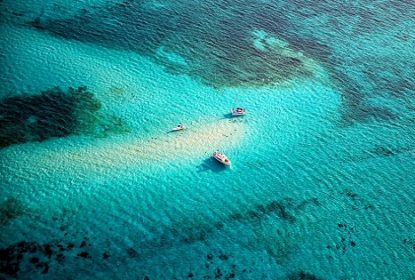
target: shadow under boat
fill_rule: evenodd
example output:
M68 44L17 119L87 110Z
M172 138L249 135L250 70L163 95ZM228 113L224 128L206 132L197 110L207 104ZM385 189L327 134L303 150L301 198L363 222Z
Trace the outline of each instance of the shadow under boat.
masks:
M224 171L228 169L226 166L218 162L218 161L211 157L210 157L206 159L196 168L198 168L197 172L204 172L209 171L216 172L220 172Z
M241 107L231 108L231 112L228 113L223 115L225 119L236 119L240 117L242 117L246 115L246 109L245 109Z
M224 119L232 119L233 118L232 113L228 113L223 115Z

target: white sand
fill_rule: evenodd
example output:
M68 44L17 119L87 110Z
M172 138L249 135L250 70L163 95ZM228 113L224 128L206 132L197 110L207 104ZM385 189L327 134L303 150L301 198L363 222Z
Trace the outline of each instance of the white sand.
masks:
M198 158L209 157L216 149L225 150L238 146L243 136L245 130L242 122L227 119L223 119L210 123L199 123L188 126L186 130L175 132L169 132L170 128L160 132L160 137L148 139L136 139L122 140L118 138L97 139L95 145L87 144L79 144L72 146L64 145L69 141L73 142L74 138L52 140L41 143L38 151L33 151L29 146L25 152L19 151L24 154L18 157L26 160L19 162L20 168L27 169L37 168L48 169L54 172L65 172L69 170L88 170L103 171L103 169L118 169L137 165L158 164L171 161L186 161ZM16 157L12 148L2 156Z

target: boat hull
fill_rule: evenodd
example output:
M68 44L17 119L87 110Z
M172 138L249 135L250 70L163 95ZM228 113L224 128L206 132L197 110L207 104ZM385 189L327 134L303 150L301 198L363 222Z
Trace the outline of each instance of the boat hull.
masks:
M176 127L171 130L173 131L180 131L185 129L185 127L183 126L181 127Z
M231 114L233 117L244 116L246 114L246 110L244 109L239 110L234 108L232 109L231 110Z
M214 153L212 157L220 163L224 165L229 166L231 165L231 161L223 154L219 153Z

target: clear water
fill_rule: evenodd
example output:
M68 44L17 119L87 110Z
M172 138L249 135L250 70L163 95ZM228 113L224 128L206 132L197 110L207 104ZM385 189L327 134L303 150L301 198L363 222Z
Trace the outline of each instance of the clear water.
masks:
M0 150L1 276L22 279L394 279L414 279L415 243L414 136L415 5L408 1L361 1L348 2L320 1L310 4L294 1L112 1L86 0L76 4L72 1L48 1L0 2L1 16L1 103L13 96L30 103L42 91L58 86L63 89L85 85L102 106L92 116L81 106L74 111L74 119L93 119L91 127L70 132L62 137L46 137L41 142L30 128L39 122L33 114L22 120L7 120L28 129L23 142L4 145ZM223 168L211 159L211 153L219 148L234 162L231 168ZM248 116L231 120L228 110L235 105L247 107ZM180 121L189 128L179 133L169 132ZM50 99L51 114L59 114L59 102ZM3 105L0 120L4 120L8 109Z

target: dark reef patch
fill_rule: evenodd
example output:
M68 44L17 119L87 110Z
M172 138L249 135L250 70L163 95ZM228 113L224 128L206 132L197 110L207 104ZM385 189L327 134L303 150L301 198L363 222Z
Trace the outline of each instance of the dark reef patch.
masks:
M42 244L35 242L22 241L0 249L0 275L6 275L18 278L21 267L30 267L33 271L37 271L42 274L47 274L50 269L50 263L55 260L57 264L62 265L64 264L64 260L68 257L75 258L91 259L93 257L86 251L78 251L75 255L67 252L75 249L72 243L67 244L60 240L58 241L53 241L48 243Z
M408 249L413 250L415 251L415 239L405 238L403 239L403 243Z
M311 203L317 206L320 205L317 199L315 198L308 200L303 201L298 204L294 204L292 199L287 198L280 201L272 201L266 204L260 204L249 210L245 213L237 213L229 215L229 220L243 221L244 220L252 221L262 219L270 215L274 215L281 219L290 223L294 223L296 220L295 216L292 213L292 211L296 211L304 209L306 205Z
M30 260L31 263L35 264L39 262L39 258L35 257L31 257Z
M87 241L83 240L80 245L79 247L81 248L85 246L86 246L86 242Z
M206 241L206 240L210 234L212 234L215 230L215 228L210 225L206 224L205 225L201 225L198 227L189 227L184 231L184 235L185 234L181 240L182 242L191 244L195 242Z
M171 1L162 7L151 6L144 1L131 1L125 0L115 4L81 10L70 18L39 16L26 23L31 27L63 38L102 45L107 47L132 51L148 57L173 74L186 74L214 88L247 86L264 86L276 84L297 77L311 76L301 53L322 63L328 69L332 81L342 96L342 126L374 120L383 121L397 120L399 113L370 103L370 97L388 95L393 98L404 98L415 87L413 58L402 55L397 62L396 55L374 54L370 43L365 55L348 51L356 42L353 38L382 34L399 15L412 16L408 11L414 10L411 4L394 1L386 8L380 3L375 3L379 8L368 11L364 6L373 6L372 2L364 0L359 7L338 2L320 1L305 6L301 1L282 2L278 1L206 1L202 3ZM315 16L325 17L329 22L309 21ZM259 30L265 32L265 37L258 37L254 32ZM388 46L390 39L386 36L383 40ZM407 39L409 35L405 33L399 36ZM365 40L359 46L366 48Z
M396 154L396 151L393 151L395 150L387 147L381 146L376 146L373 150L369 151L376 155L383 156L391 156Z
M223 252L219 251L220 252L212 252L207 255L205 262L205 271L198 271L198 275L204 275L199 277L195 279L225 279L227 280L236 278L237 279L236 275L242 275L248 272L246 268L241 269L237 265L233 263L234 257ZM191 272L187 277L190 278L194 277L196 275Z
M304 271L300 271L296 273L294 273L288 276L288 280L320 280L323 278L320 278L310 273Z
M248 86L263 86L276 84L294 77L308 76L312 73L304 66L303 57L296 51L290 48L289 44L271 44L265 39L258 40L262 47L255 46L253 31L263 28L258 20L268 16L273 25L281 23L281 16L270 15L267 5L250 1L239 3L229 2L225 4L221 2L198 3L174 1L162 8L151 8L142 1L123 1L117 4L87 10L80 10L77 15L66 19L52 19L41 16L27 23L32 27L68 39L97 44L116 49L125 49L147 56L170 72L176 74L186 74L214 88Z
M37 251L39 245L34 242L27 242L24 241L17 243L6 248L0 249L0 273L15 277L16 277L20 269L20 265L23 260L24 254L33 251ZM32 258L30 262L39 266L39 258Z
M133 248L128 248L127 251L128 256L132 258L138 257L138 252Z
M66 92L57 87L42 91L40 95L17 97L10 97L0 101L0 147L5 147L13 144L22 143L33 141L43 141L53 137L64 137L73 133L77 133L90 123L91 115L99 109L101 104L86 87L80 87L76 89L71 88Z
M355 232L355 228L344 223L338 223L337 226L340 233L340 239L336 243L334 246L330 245L330 244L325 247L330 251L335 250L340 251L343 255L350 249L357 246L357 242L353 239L353 235ZM332 257L331 254L330 257Z
M319 201L315 198L302 201L297 204L291 199L287 198L280 201L274 201L264 204L260 204L244 212L240 212L232 214L220 221L210 224L198 224L196 225L190 224L185 227L181 223L180 228L182 228L181 232L183 236L181 241L187 243L201 242L206 241L209 236L217 231L222 230L226 227L226 224L235 222L248 223L254 223L269 217L275 217L291 224L295 222L296 219L293 213L303 210L308 205L320 206ZM170 238L165 235L162 239L164 244L167 245L166 241ZM176 229L174 235L176 239L178 233Z
M295 206L295 210L301 210L305 209L308 205L318 206L322 206L321 205L320 201L316 198L312 198L304 200L303 201L296 205Z
M63 253L60 253L56 255L56 260L58 263L62 263L64 261L65 257Z
M79 253L76 255L83 258L91 258L88 252L84 251Z
M342 107L340 111L342 114L341 125L346 126L361 122L376 121L396 121L402 112L397 112L388 107L371 104L371 98L379 96L406 100L415 87L413 55L409 52L400 52L399 60L392 49L388 55L383 52L373 52L373 45L364 43L367 38L375 37L380 39L379 35L390 34L390 23L399 18L404 21L409 16L408 22L412 22L413 16L407 11L413 11L413 4L390 1L383 4L379 2L374 5L380 8L367 10L366 5L373 5L374 1L363 0L358 7L353 5L346 5L342 2L324 1L319 1L305 7L302 1L293 1L282 3L269 4L267 13L258 15L258 21L262 28L285 39L293 49L303 52L307 55L319 61L329 70L330 78L339 91L342 97ZM318 22L309 23L308 18L316 16L329 18L330 24ZM356 42L356 36L362 38L361 50L355 53L350 52ZM382 45L392 45L394 40L387 36L382 36ZM408 109L413 111L413 104L408 103ZM409 32L403 32L405 38L410 37ZM330 34L329 39L326 34Z
M161 233L158 237L140 241L140 257L144 258L148 255L153 255L155 250L168 249L177 246L181 243L192 244L199 242L209 242L210 237L222 231L226 231L228 226L231 226L236 223L245 224L259 224L266 220L278 220L284 223L288 226L296 222L296 216L302 213L308 206L321 206L317 198L314 198L298 201L288 198L279 200L271 201L253 206L241 212L232 213L225 217L217 221L208 221L204 220L200 222L192 220L188 221L182 221L172 224L168 227L156 229ZM209 268L216 257L225 263L230 257L229 255L219 252L217 256L210 254L206 255L207 261L205 267ZM287 237L283 232L277 231L279 236L278 238L284 242ZM286 254L280 249L281 255Z
M356 193L349 189L344 189L340 194L344 195L347 199L348 200L347 202L351 204L351 206L350 204L352 210L371 210L375 208L375 205L372 204L367 202L366 200L362 198Z
M415 151L415 147L395 147L383 145L376 145L371 149L366 152L369 154L369 157L363 157L363 159L366 159L371 157L372 156L387 157L394 156L399 154L412 152Z
M29 209L26 208L20 201L15 198L8 198L0 204L0 226L6 225L12 220L20 216L30 213Z
M389 121L398 119L398 114L385 107L373 106L369 105L357 104L349 105L347 108L347 113L343 114L342 123L343 126L347 126L352 124L355 122L366 122L371 120L384 121Z
M21 96L11 97L0 100L0 148L15 144L37 141L44 141L54 137L63 137L74 134L90 133L98 136L102 136L108 131L116 130L123 125L122 121L115 117L106 117L101 118L97 115L97 111L101 108L101 103L85 86L81 86L76 89L70 87L66 92L57 87L42 91L40 95Z
M345 195L352 200L356 200L358 198L358 194L357 194L352 191L348 189L346 189L341 193Z

